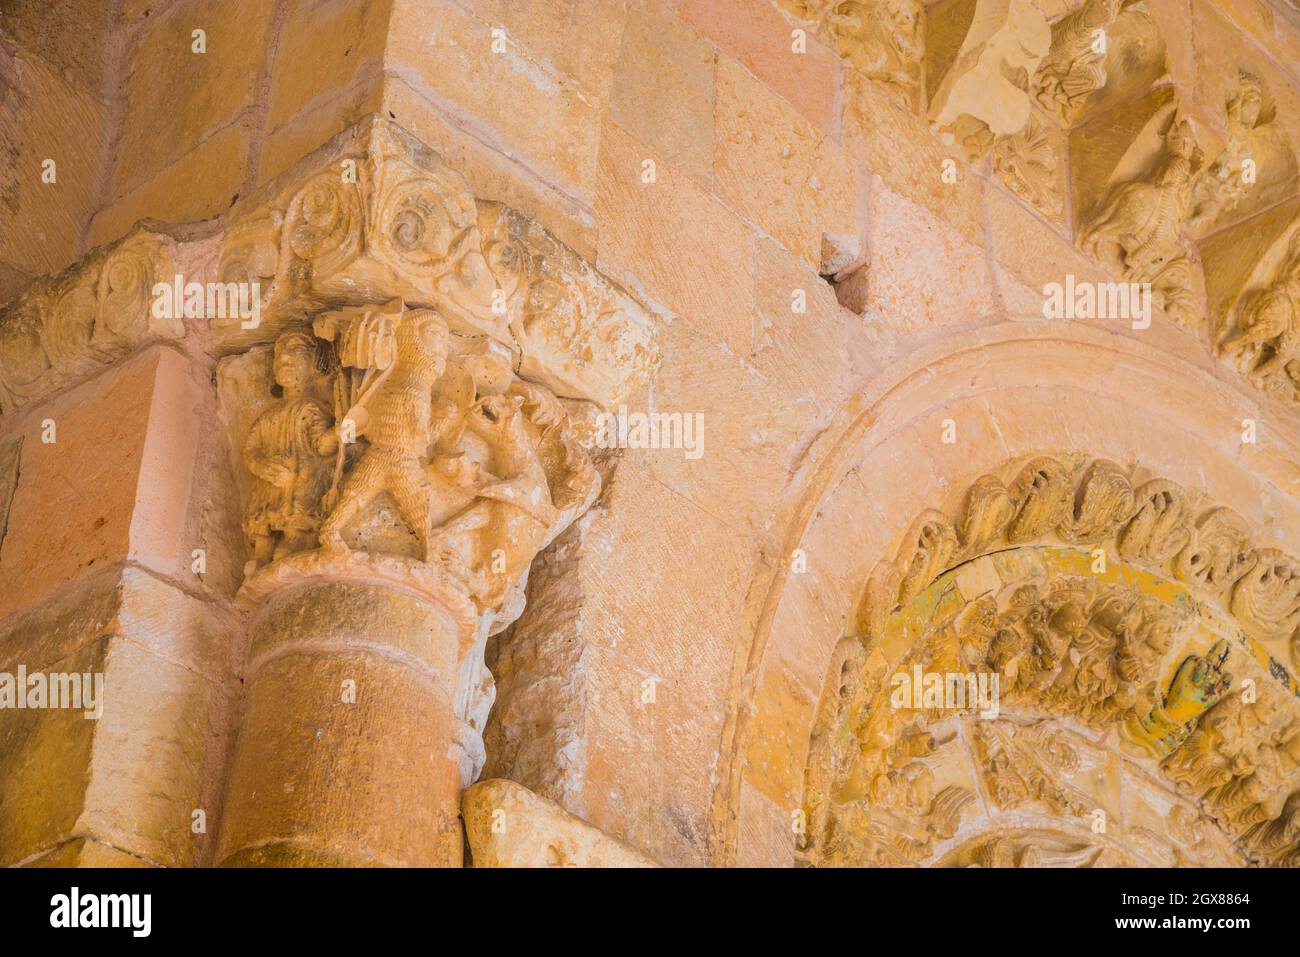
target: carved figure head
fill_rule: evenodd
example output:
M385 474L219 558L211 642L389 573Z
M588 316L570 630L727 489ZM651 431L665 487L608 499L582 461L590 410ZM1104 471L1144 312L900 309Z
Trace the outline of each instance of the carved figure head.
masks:
M317 340L312 334L304 330L292 330L281 335L276 341L273 354L273 374L275 382L289 394L300 391L308 385L317 365Z
M397 324L396 333L396 345L398 358L422 368L426 368L436 376L440 376L445 371L450 335L447 323L432 310L423 309L407 312Z

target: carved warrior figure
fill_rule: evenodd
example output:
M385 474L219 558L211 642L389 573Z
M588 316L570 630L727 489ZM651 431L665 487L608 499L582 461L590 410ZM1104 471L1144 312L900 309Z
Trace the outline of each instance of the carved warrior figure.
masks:
M1218 352L1234 359L1252 382L1263 388L1279 388L1291 393L1300 388L1300 322L1300 229L1291 238L1287 254L1274 282L1265 288L1243 298L1237 309L1237 331L1220 342Z
M1107 80L1105 31L1120 12L1123 0L1089 0L1079 10L1065 17L1054 26L1052 48L1041 64L1033 82L1033 94L1038 103L1068 124L1076 120L1088 97L1105 86Z
M1192 263L1179 235L1188 215L1192 179L1204 159L1188 123L1173 117L1163 139L1162 153L1149 176L1114 185L1080 233L1079 244L1087 253L1119 269L1127 282L1149 282L1170 315L1184 324L1190 324L1194 314Z
M1192 209L1188 224L1193 227L1207 225L1237 207L1256 182L1254 149L1257 129L1272 121L1275 113L1271 105L1266 105L1264 91L1259 78L1242 69L1238 78L1238 92L1228 101L1226 113L1228 136L1224 150L1197 176L1192 193Z
M313 379L329 369L321 367L319 342L307 331L297 330L282 334L275 343L273 355L273 377L283 396L279 403L258 416L243 447L243 459L254 477L243 529L250 539L256 564L264 565L276 558L314 546L322 517L322 500L328 484L330 459L339 446L330 412L312 390Z
M368 311L340 331L330 316L318 322L318 331L333 340L341 331L343 344L339 351L343 364L366 370L355 390L341 423L352 423L356 436L369 441L341 487L336 486L338 500L321 529L320 542L325 551L345 551L342 529L364 508L386 491L396 502L401 516L417 538L421 559L428 560L431 483L423 467L432 438L432 388L446 369L449 333L445 322L429 309L404 313L399 304L396 309Z

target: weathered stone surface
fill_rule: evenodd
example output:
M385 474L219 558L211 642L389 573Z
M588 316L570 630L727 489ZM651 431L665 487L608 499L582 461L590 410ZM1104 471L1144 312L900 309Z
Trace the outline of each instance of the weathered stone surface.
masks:
M708 180L713 164L716 49L697 32L655 5L636 6L628 13L610 95L610 117L633 136L654 149L664 160L698 179Z
M239 113L252 101L263 71L271 10L262 6L230 6L211 0L185 0L174 4L156 18L152 16L129 56L125 93L125 115L112 182L114 195L122 197L180 158L213 133L237 119ZM196 52L194 30L205 30L204 52Z
M655 863L633 847L607 835L564 811L561 807L514 782L500 779L483 781L467 789L461 801L473 867L656 867Z
M105 714L92 722L66 710L0 708L0 862L35 866L614 865L927 864L937 866L1295 864L1300 634L1300 264L1296 165L1300 32L1284 3L1252 0L743 0L289 0L271 5L124 1L78 15L71 4L10 3L0 15L1 208L9 212L0 263L0 669L74 667L105 676ZM994 674L1005 684L996 719L954 705L900 717L886 686L910 668ZM155 309L155 282L174 278L259 288L261 318ZM1118 282L1152 283L1150 324L1088 308L1050 320L1043 309L1053 283L1107 297ZM661 443L645 428L674 420L693 426ZM42 159L58 159L58 181L40 182Z
M787 100L821 131L831 133L838 131L836 104L840 69L835 55L815 37L807 36L804 52L795 52L794 25L774 6L761 0L741 0L734 2L719 0L673 0L678 15L717 43L720 49L741 62L757 77Z
M189 501L196 425L187 362L171 349L155 348L25 421L22 463L0 559L0 576L19 585L0 593L0 615L36 604L61 584L86 571L124 560L136 561L167 574L176 572L183 551L188 569L190 548L180 539Z

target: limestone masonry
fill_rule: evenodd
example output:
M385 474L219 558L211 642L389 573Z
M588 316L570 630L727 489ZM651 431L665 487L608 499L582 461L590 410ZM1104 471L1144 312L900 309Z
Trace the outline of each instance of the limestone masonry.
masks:
M1300 4L1279 0L8 0L0 20L0 866L945 867L1300 866Z

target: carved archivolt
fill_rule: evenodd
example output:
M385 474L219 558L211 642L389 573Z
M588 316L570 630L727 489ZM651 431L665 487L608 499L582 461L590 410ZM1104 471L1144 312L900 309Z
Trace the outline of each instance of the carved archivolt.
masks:
M997 548L1046 540L1100 547L1122 560L1163 572L1205 598L1231 607L1247 634L1293 656L1299 655L1300 609L1300 584L1292 585L1293 573L1300 574L1300 562L1276 549L1254 547L1244 521L1229 509L1207 503L1192 508L1190 494L1174 482L1157 478L1134 482L1131 471L1109 460L1082 460L1075 456L1043 456L1024 462L1008 484L998 475L986 475L969 487L957 519L932 508L917 518L894 559L880 562L873 571L860 609L860 628L869 639L878 636L885 616L929 586L940 571Z
M1207 157L1167 78L1166 47L1144 5L1126 0L1088 0L1051 23L1037 7L1021 0L967 0L929 11L913 0L781 0L792 16L813 24L851 67L900 97L908 108L927 118L933 132L973 164L986 163L1011 193L1059 224L1067 220L1064 167L1075 170L1077 244L1127 283L1149 283L1154 302L1176 321L1199 332L1206 310L1200 254L1191 240L1294 194L1298 173L1294 148L1278 121L1276 105L1250 63L1239 65L1237 89L1225 105L1223 146ZM1300 403L1300 362L1295 328L1300 319L1300 256L1269 257L1271 275L1254 276L1247 291L1215 305L1209 345L1232 359L1255 385ZM1131 127L1130 137L1100 137L1095 128L1075 138L1099 110L1115 109L1114 128ZM1097 194L1079 185L1081 172L1102 172ZM1223 268L1241 273L1241 262ZM1152 105L1135 105L1146 95Z
M811 738L805 784L800 859L815 864L1058 866L1300 862L1300 707L1294 677L1277 659L1294 650L1300 621L1300 567L1277 549L1254 546L1243 519L1161 478L1138 479L1114 462L1068 455L1027 461L1010 477L985 475L969 488L954 519L932 508L917 518L894 558L877 563L864 590L857 634L842 640L832 660ZM937 697L900 704L890 689L909 676L997 676L1000 702L991 712L981 703Z

